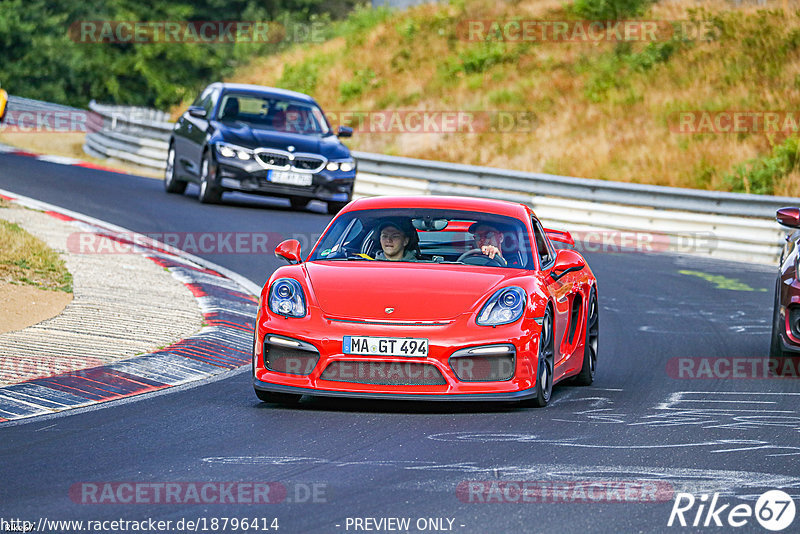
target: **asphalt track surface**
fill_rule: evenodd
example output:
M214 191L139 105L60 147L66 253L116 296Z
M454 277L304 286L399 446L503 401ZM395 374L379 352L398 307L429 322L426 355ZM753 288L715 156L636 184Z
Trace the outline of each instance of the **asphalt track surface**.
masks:
M400 402L306 398L296 408L261 404L253 394L248 371L209 383L78 413L0 427L0 519L145 519L170 520L227 517L279 519L280 532L347 532L347 518L411 517L412 533L418 518L451 518L454 532L653 532L696 529L667 528L673 498L659 502L479 503L459 498L456 489L466 481L662 481L675 491L721 493L720 503L750 503L765 490L782 488L797 499L800 492L800 391L797 380L759 379L678 379L668 373L668 360L681 357L767 357L775 269L674 255L630 253L586 254L599 283L601 329L598 374L592 387L558 386L547 409L523 409L514 405ZM38 161L23 156L0 154L0 187L141 232L277 232L286 236L320 233L330 219L320 205L295 213L283 201L241 196L228 197L224 205L208 206L197 203L192 185L184 196L166 195L160 181ZM289 490L286 500L277 504L83 504L70 498L70 487L85 482L206 482L280 482ZM199 254L260 284L281 263L271 254ZM734 279L754 290L722 289L706 274ZM765 532L753 518L739 531ZM306 490L316 484L318 502L309 502ZM693 520L696 507L685 517Z

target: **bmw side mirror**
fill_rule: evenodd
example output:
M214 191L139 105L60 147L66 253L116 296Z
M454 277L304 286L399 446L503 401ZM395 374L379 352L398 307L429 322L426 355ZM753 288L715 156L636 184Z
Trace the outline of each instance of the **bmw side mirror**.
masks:
M191 117L201 118L205 119L207 116L207 112L205 108L201 106L190 106L187 111Z
M337 136L340 137L352 137L353 132L353 128L346 126L339 126L337 132Z
M579 254L573 250L567 249L562 249L557 252L555 264L551 271L551 276L554 280L558 280L567 274L577 271L582 270L586 265L584 258Z
M282 242L275 248L275 255L286 260L291 264L301 263L301 247L299 241L295 239L290 239Z
M792 207L785 207L777 210L776 217L778 222L782 225L793 228L800 228L800 208Z

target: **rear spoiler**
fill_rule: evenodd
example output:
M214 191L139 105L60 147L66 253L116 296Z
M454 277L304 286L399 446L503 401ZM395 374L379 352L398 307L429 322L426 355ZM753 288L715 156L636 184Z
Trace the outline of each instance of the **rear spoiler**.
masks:
M563 231L545 228L544 231L548 238L552 241L563 243L574 246L575 244L574 240L569 231Z

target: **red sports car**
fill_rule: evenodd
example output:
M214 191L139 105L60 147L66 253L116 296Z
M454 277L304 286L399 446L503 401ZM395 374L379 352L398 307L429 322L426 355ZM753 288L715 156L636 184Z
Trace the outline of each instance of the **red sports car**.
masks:
M779 274L776 284L774 299L770 353L771 357L776 358L797 355L800 351L800 253L798 249L798 243L800 239L800 208L794 207L785 207L776 212L777 221L782 225L795 231L788 235L782 251L779 264Z
M305 395L320 395L417 400L525 401L533 406L545 406L550 400L553 384L568 378L583 386L593 382L598 348L598 312L596 280L582 255L567 248L557 251L550 240L571 243L570 233L544 229L532 210L523 204L477 198L425 196L421 197L381 197L355 200L332 220L304 262L296 239L282 242L275 253L292 264L276 270L262 290L255 329L253 375L255 392L261 401L290 403Z

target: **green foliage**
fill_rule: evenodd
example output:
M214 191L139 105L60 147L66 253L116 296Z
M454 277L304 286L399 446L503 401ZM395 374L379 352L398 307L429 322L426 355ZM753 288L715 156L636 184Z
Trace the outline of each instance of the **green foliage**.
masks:
M488 92L488 99L491 104L500 105L511 105L522 106L526 103L526 99L524 95L518 91L507 89L499 89Z
M3 51L1 79L4 88L12 94L82 107L92 99L108 103L168 107L197 92L199 88L228 75L255 55L274 53L296 43L299 35L293 32L279 42L192 43L188 42L92 42L80 36L81 21L275 21L290 30L306 30L316 24L318 40L330 35L335 25L331 21L338 16L349 13L356 0L179 0L155 3L126 0L3 0L0 12L0 47ZM352 27L364 27L364 14Z
M439 66L440 76L445 82L452 81L458 76L484 73L497 65L515 63L531 44L525 43L516 46L493 40L480 42L467 48L458 54L457 58L449 58Z
M616 20L638 15L644 13L649 5L655 0L575 0L572 9L575 14L588 20Z
M632 91L630 74L637 72L642 73L649 71L658 65L667 62L684 45L678 41L668 41L660 43L650 42L641 52L633 52L630 43L619 43L613 52L590 60L585 58L579 63L578 72L589 72L589 77L584 90L585 97L590 101L596 103L605 101L612 90Z
M722 78L728 86L737 86L759 78L780 79L786 72L787 64L795 61L800 45L800 29L787 24L784 13L779 10L759 10L755 14L736 11L713 13L703 10L697 10L693 15L699 21L710 26L710 31L705 31L704 38L720 42L719 54L724 66Z
M339 87L339 91L340 95L339 100L341 103L345 103L359 96L372 84L376 74L371 68L358 70L354 73L353 77L348 80L344 80Z
M723 181L732 191L759 194L773 194L775 187L780 180L798 167L798 151L799 145L797 137L789 137L783 143L774 145L771 155L751 160L735 167L732 173L725 175Z
M320 71L324 69L329 62L329 58L327 55L319 54L310 56L303 62L293 65L288 64L284 65L284 69L281 77L276 84L279 87L304 93L313 93L317 85Z
M382 7L372 8L369 4L365 3L356 7L345 20L342 21L334 31L332 35L345 37L349 47L362 44L371 30L389 18L392 12L388 7Z

